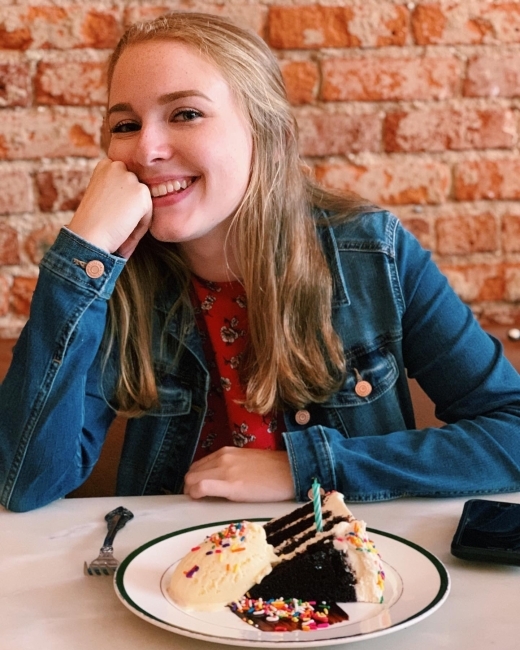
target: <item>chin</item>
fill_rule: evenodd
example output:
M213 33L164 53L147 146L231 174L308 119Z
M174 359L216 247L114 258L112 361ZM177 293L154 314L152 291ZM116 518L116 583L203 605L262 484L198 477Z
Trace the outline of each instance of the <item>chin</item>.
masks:
M167 228L159 227L153 224L152 225L149 230L150 235L155 239L162 242L167 243L177 243L185 240L185 238L182 234L177 232L173 232Z

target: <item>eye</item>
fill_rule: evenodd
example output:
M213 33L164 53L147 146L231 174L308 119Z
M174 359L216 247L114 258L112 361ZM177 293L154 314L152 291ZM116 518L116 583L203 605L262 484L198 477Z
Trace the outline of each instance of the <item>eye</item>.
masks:
M114 126L110 128L110 133L127 133L137 131L140 129L140 125L136 122L129 120L122 120L114 125Z
M194 109L183 109L175 112L172 116L171 121L176 122L188 122L193 121L203 116L202 113Z

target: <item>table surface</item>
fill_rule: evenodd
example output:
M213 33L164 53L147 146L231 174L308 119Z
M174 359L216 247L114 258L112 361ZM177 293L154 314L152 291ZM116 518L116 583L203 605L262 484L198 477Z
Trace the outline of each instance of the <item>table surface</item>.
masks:
M64 499L30 513L13 513L0 509L0 650L105 650L163 650L216 650L227 646L179 636L142 620L126 608L115 594L111 578L88 577L83 574L83 562L96 556L106 531L104 514L121 504L128 508L136 515L115 538L115 554L120 560L143 543L170 532L201 524L227 520L278 516L293 509L294 503L239 504L216 499L194 501L182 496L153 496L148 497ZM435 650L456 648L517 650L520 636L520 567L465 562L450 555L450 545L465 499L403 499L384 503L356 504L350 507L356 516L367 521L369 527L392 533L422 546L438 557L445 565L451 577L451 590L447 601L427 618L407 628L376 638L335 646L363 650ZM496 496L498 500L520 503L520 493Z

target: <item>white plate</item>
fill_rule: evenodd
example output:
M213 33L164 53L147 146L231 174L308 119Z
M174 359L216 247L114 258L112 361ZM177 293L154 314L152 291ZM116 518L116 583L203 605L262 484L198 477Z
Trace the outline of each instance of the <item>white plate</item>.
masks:
M273 648L324 646L361 640L389 633L416 623L433 613L447 598L450 586L449 577L445 567L436 557L422 547L389 533L368 529L382 557L386 577L385 590L385 602L381 604L347 603L341 605L349 616L349 620L316 631L263 632L245 623L229 610L217 612L187 612L175 605L168 596L167 587L176 564L192 547L208 536L232 522L225 521L184 529L153 540L135 550L120 564L115 577L115 590L122 602L135 614L152 624L178 634L210 642L239 646ZM251 519L262 523L267 519Z

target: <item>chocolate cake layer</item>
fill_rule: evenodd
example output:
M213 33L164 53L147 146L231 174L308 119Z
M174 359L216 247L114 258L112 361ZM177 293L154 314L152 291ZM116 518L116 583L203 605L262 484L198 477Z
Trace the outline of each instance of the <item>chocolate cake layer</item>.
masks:
M251 598L295 598L308 601L349 602L356 601L355 578L345 565L341 554L336 551L329 540L325 539L307 546L305 552L294 556L291 560L282 562L275 567L271 573L264 577L261 583L254 586L249 592Z

